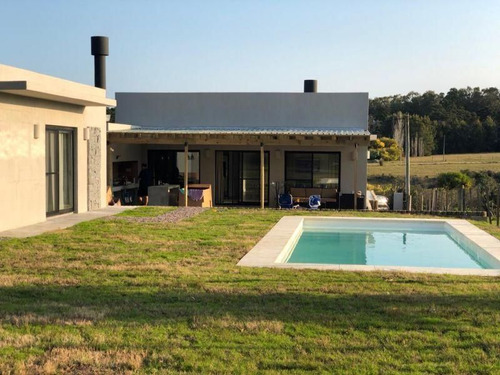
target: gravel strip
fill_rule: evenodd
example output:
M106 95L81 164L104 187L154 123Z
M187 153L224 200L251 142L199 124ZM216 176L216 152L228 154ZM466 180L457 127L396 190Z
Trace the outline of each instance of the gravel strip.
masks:
M180 207L177 209L155 217L113 217L116 219L125 219L129 221L143 223L174 223L197 215L203 212L207 208L197 207Z

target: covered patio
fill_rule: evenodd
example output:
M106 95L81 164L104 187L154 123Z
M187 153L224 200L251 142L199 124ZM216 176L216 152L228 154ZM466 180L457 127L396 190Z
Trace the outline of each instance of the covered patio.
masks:
M352 196L353 208L358 208L354 197L356 192L360 191L364 194L366 190L366 161L367 147L372 137L367 130L352 128L318 129L306 128L302 129L264 128L243 129L214 127L153 129L121 124L108 124L108 186L113 186L113 170L116 160L150 164L161 150L168 156L167 152L176 152L176 167L180 172L180 182L187 197L190 183L210 184L213 188L214 200L216 205L229 204L233 201L227 199L225 190L237 191L242 198L237 202L257 204L262 208L274 205L278 194L284 193L288 186L296 186L312 187L320 182L336 188L339 193ZM302 175L312 169L319 169L318 177L311 178L310 186ZM309 163L305 163L311 154L319 156ZM239 175L233 181L229 178L231 173ZM331 166L333 159L339 166ZM189 200L184 198L184 204L188 206ZM298 172L292 169L297 164ZM297 178L294 174L303 174ZM155 184L160 181L156 177ZM330 179L328 173L333 174Z

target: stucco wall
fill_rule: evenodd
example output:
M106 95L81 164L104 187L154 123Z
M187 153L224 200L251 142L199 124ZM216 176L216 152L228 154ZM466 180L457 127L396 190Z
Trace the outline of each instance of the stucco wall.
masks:
M368 125L368 93L362 93L175 93L117 93L116 122L148 127L168 128L191 127L254 127L263 128L267 127L278 128L353 128L366 130Z
M70 127L75 129L75 164L76 168L75 177L75 212L85 212L88 208L87 143L83 138L83 128L89 126L100 128L101 134L105 134L105 107L86 107L0 93L0 172L1 176L0 191L0 231L41 222L46 219L45 155L45 125ZM105 182L106 174L106 153L102 151L99 175ZM100 207L105 206L105 184L99 188L101 193L100 202ZM34 139L34 124L40 124L40 135L39 139ZM101 137L100 142L101 147L105 147L106 141L105 137Z

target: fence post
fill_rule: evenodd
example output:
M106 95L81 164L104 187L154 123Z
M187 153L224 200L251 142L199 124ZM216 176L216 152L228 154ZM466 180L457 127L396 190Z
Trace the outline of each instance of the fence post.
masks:
M435 189L432 189L431 194L431 211L434 211L435 209Z
M460 201L461 211L464 212L466 211L465 204L465 198L466 200L465 191L465 187L466 186L462 185L461 190L461 194Z
M498 228L500 225L500 183L497 190L496 209L496 224Z
M490 203L491 203L489 199L490 195L490 193L489 188L486 188L486 201L487 215L489 223L490 224L492 224L492 208Z

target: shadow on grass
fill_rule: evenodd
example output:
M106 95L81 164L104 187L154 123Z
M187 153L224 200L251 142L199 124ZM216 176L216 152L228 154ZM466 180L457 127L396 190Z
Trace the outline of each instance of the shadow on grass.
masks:
M348 329L385 328L393 330L424 329L445 331L458 329L462 326L479 326L498 319L500 308L500 296L492 293L450 296L423 294L405 295L348 295L285 293L250 293L246 294L176 290L153 292L131 288L99 287L16 286L0 288L0 317L5 323L19 324L68 322L86 320L95 323L102 321L118 321L124 323L143 323L154 324L196 321L200 319L231 317L240 321L261 320L277 320L287 323L315 323Z

